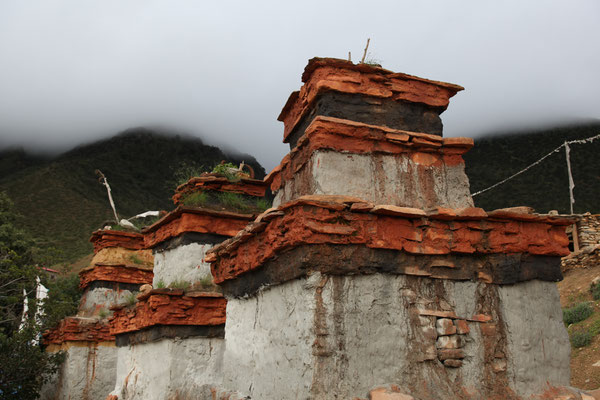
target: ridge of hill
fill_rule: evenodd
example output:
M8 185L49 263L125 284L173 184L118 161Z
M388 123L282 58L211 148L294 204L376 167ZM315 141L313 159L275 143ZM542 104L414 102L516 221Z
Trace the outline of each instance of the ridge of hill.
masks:
M600 134L600 120L583 124L564 126L542 130L501 133L475 139L475 146L464 157L472 193L486 188L512 175L543 157L566 141L590 137ZM562 213L570 213L568 176L564 148L563 148L526 172L493 189L474 197L475 205L488 210L523 205L533 207L536 211L544 213L554 209ZM574 213L600 213L600 139L591 143L570 145L571 149L570 155L572 174L574 182Z
M119 215L126 218L148 210L170 210L174 207L171 198L176 185L189 176L184 175L203 169L208 171L223 160L238 163L243 161L253 167L257 178L261 179L265 173L264 169L252 156L227 154L217 147L204 144L200 139L181 136L144 128L138 128L125 131L113 137L77 147L60 155L50 158L31 156L21 149L6 150L0 153L0 190L5 190L15 204L15 209L22 217L21 224L36 240L40 248L55 248L62 252L57 259L63 261L73 261L92 252L92 247L88 240L92 231L99 228L104 221L113 219L105 189L98 181L95 170L100 169L108 179Z

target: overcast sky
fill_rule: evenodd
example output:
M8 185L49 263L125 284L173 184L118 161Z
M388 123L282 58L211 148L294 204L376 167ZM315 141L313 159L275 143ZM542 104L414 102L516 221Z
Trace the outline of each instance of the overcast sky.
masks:
M300 88L300 76L309 58L320 56L346 58L350 50L355 61L360 58L367 38L371 37L370 58L377 59L387 69L459 84L467 88L452 99L448 110L443 114L444 136L478 136L494 131L583 118L600 118L600 0L407 1L281 1L88 0L0 0L0 146L19 145L54 150L65 149L136 126L168 126L201 137L208 143L226 145L254 155L270 171L289 149L281 143L283 127L276 119L290 92Z

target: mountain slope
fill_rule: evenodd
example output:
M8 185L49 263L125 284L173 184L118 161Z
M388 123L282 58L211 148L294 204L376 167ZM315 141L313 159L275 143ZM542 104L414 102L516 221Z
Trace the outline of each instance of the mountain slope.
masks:
M475 147L464 156L472 194L488 187L508 177L541 158L559 146L566 140L580 139L600 134L600 122L583 125L562 127L540 131L493 135L475 139ZM562 213L569 213L569 191L565 152L563 148L526 172L500 186L474 197L476 205L488 210L506 207L525 205L530 206L543 213L555 209ZM572 144L570 156L572 172L575 185L574 192L575 203L574 213L600 212L600 139L588 144Z
M33 234L41 247L53 246L64 251L63 259L71 261L89 253L93 247L87 242L91 232L112 216L105 189L98 181L95 170L100 169L108 179L120 217L128 217L147 210L173 209L171 198L179 174L184 167L197 169L203 165L207 171L222 160L238 162L243 160L254 168L258 178L264 177L264 170L252 156L228 156L217 147L205 145L198 139L173 136L146 129L133 129L106 140L78 147L53 159L24 162L18 172L10 162L0 164L0 190L5 190L14 202L17 210L23 217L23 227Z

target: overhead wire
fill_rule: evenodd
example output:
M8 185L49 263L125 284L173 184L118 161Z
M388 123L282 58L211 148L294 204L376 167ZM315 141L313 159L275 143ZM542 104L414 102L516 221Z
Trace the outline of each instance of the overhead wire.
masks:
M564 147L570 144L584 144L593 142L595 140L600 139L600 134L588 138L566 141L562 144L541 158L514 174L482 190L476 192L471 195L473 197L488 191L508 181L525 172L533 167L537 165L555 153L559 151Z

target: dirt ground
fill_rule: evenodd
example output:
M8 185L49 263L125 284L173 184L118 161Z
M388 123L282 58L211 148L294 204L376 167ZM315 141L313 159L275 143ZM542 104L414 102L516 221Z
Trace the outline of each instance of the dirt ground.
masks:
M585 320L572 325L568 328L569 332L576 330L588 330L593 324L600 324L600 301L594 301L589 290L591 281L600 275L600 265L590 268L579 268L568 271L565 275L564 280L557 284L561 300L561 307L566 308L571 307L579 303L587 301L591 301L594 309L594 314ZM590 390L600 388L600 335L596 335L592 340L590 345L578 349L572 348L571 361L571 385L578 388Z

